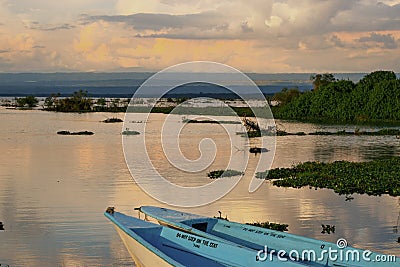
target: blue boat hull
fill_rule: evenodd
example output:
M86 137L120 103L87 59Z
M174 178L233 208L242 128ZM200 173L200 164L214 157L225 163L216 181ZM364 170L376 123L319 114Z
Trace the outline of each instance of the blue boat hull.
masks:
M281 251L285 252L285 257L292 259L296 259L304 264L311 266L329 266L358 267L374 267L378 264L383 267L398 267L400 260L391 256L368 251L351 247L338 247L337 244L300 236L257 227L228 221L222 219L212 218L184 212L163 208L148 206L141 206L140 211L151 217L156 219L162 224L191 233L220 241L223 240L253 249L258 251L262 250L269 254L277 254ZM375 259L384 258L392 257L390 261L377 263Z
M136 263L142 266L182 266L207 267L230 266L234 267L251 266L298 267L303 265L298 263L289 261L279 261L275 256L269 261L261 261L257 255L256 251L226 242L222 242L188 233L149 222L117 212L105 212L105 215L115 226L123 241Z

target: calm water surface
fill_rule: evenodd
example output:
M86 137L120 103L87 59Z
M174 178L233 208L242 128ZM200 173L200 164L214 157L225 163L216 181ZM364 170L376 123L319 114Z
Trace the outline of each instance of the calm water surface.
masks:
M0 109L0 219L5 225L6 231L0 231L0 264L14 266L130 266L134 264L111 224L102 214L107 206L115 206L120 211L134 215L132 208L142 205L161 205L139 189L131 177L125 163L122 147L121 124L104 124L99 121L116 114L99 113L83 114L70 114L35 111L19 111ZM328 190L276 188L266 182L253 195L247 192L249 177L245 176L236 188L222 199L210 205L185 210L209 216L218 215L218 209L231 220L242 222L269 221L289 224L289 232L334 242L340 238L346 238L351 245L400 256L400 246L396 241L399 234L395 232L400 212L400 199L388 196L376 197L354 195L355 199L350 202ZM341 160L361 161L396 155L400 155L400 140L394 137L348 136L287 136L278 137L274 167L290 166L295 163L310 160L328 161ZM180 185L192 186L208 182L204 172L187 176L166 162L161 153L157 130L145 136L147 144L154 148L150 156L164 175ZM186 137L182 137L183 153L193 160L199 156L198 142L206 133L203 126L195 125L185 128ZM216 162L210 168L224 167L230 154L224 151L226 136L221 127L214 125L206 130L215 137L219 152ZM354 130L355 126L319 126L311 124L285 123L277 124L287 132L326 130ZM55 133L60 130L80 131L85 130L96 132L94 136L60 136ZM321 235L321 224L336 224L336 234ZM246 157L248 145L256 144L257 140L251 140L251 144L243 144L243 150L235 151ZM161 123L165 115L156 114L152 123ZM249 169L256 161L255 155L250 155Z

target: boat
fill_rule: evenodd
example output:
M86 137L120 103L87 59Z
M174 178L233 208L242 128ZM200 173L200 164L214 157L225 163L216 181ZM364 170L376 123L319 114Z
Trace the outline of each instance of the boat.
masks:
M109 207L104 214L114 225L123 242L137 265L140 266L155 266L159 267L168 266L181 266L208 267L229 266L233 267L252 266L297 267L305 265L290 261L281 261L275 256L266 260L260 260L259 254L255 251L229 242L223 242L174 229L147 221L115 211L114 207Z
M400 258L390 255L381 254L348 246L346 240L340 239L337 244L311 238L301 236L258 227L229 221L222 218L213 218L170 209L151 206L142 206L138 210L146 215L155 219L162 225L207 238L216 240L220 242L224 240L259 251L263 250L267 253L274 253L282 251L285 257L298 260L300 262L313 266L318 266L369 267L375 267L377 263L375 259L391 259L391 261L381 262L379 266L386 267L399 266Z

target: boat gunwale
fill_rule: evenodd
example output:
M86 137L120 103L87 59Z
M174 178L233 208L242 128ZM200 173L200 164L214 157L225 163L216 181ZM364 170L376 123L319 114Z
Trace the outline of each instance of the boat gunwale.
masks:
M202 235L207 238L212 239L212 235L216 238L223 238L215 235L206 231L202 231L184 223L187 222L205 220L216 220L214 226L218 224L226 224L230 225L234 227L247 227L253 229L259 230L261 231L259 227L258 227L237 222L227 221L223 219L218 218L214 218L170 209L157 207L153 206L142 206L138 209L145 214L157 220L162 222L167 225L176 228L182 228L189 232L193 234ZM289 233L285 233L270 229L262 229L263 231L282 235L282 234L289 238L292 238L291 242L299 242L303 241L313 245L319 246L316 244L322 242L325 247L329 246L333 247L337 246L337 244L330 242ZM348 246L344 249L350 249L360 251L358 252L370 251L372 255L388 255L383 253ZM156 211L161 211L173 213L177 214L181 213L182 219L178 220L180 219L176 216L164 216L159 212ZM346 265L340 265L342 262L332 262L332 265L325 265L328 266L362 266L360 265L354 265L350 263L346 263ZM394 262L386 262L389 266L393 266L389 264L397 263L398 256ZM319 264L323 264L322 262L310 261ZM239 245L238 243L229 240L229 242L235 243ZM242 245L244 247L248 246Z
M184 267L184 265L178 262L153 245L138 234L118 221L114 216L115 213L120 214L126 216L124 214L116 212L113 214L109 214L108 212L104 212L104 215L114 224L120 229L132 238L138 242L147 249L168 263L174 266L180 266ZM159 227L156 223L154 227L147 227L150 228L159 228L163 227L160 225Z

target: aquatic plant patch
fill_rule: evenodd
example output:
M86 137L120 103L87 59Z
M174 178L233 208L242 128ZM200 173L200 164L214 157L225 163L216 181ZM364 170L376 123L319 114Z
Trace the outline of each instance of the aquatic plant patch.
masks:
M245 224L250 225L263 228L279 231L284 232L284 231L288 231L288 224L282 224L270 222L266 221L267 222L261 222L247 223Z
M237 170L233 170L227 169L229 170L218 170L209 172L207 175L210 179L215 179L219 178L230 177L234 176L243 175L243 172L235 171Z
M323 188L332 189L337 193L341 195L349 195L355 193L372 195L377 196L384 194L392 196L400 196L400 157L394 157L386 159L369 161L370 162L359 162L337 161L331 163L313 162L304 162L290 168L281 168L273 169L268 172L258 172L255 177L263 179L273 180L273 185L281 187L285 187L300 188L306 186L317 188Z

